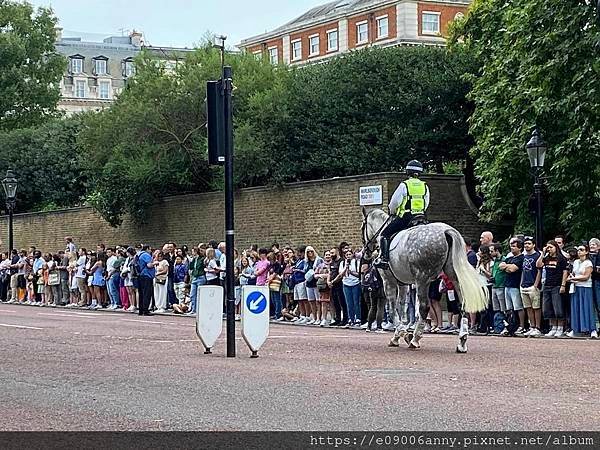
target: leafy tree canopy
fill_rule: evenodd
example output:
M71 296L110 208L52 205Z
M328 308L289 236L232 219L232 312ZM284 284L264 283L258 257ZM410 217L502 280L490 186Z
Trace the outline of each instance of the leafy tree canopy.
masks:
M9 0L0 0L0 130L23 128L42 123L45 119L56 114L56 106L59 99L59 82L65 67L65 59L54 50L56 18L50 9L40 8L35 12L29 3Z
M531 218L527 206L532 183L525 147L534 127L538 126L548 144L545 170L549 194L546 206L546 232L565 230L574 238L588 238L597 231L597 219L600 206L600 100L599 74L600 35L596 17L595 1L583 0L524 0L508 2L504 0L474 0L467 18L454 26L451 50L470 52L480 67L472 73L473 90L470 95L476 106L471 122L471 131L476 141L473 154L484 197L484 217L490 220L517 217L517 227L531 229Z
M87 155L81 155L76 141L81 125L81 117L74 117L68 119L51 121L40 126L10 131L0 132L0 177L3 177L7 169L12 169L18 179L17 201L16 205L17 211L43 210L80 205L86 188L86 174L78 161Z

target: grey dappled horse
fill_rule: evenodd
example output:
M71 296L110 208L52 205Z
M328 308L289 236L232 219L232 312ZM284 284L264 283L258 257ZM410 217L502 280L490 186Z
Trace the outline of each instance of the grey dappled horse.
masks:
M424 320L427 316L430 306L428 292L429 285L443 271L452 282L462 302L463 315L460 326L459 339L456 351L460 353L467 353L468 321L464 314L486 310L488 303L488 291L480 282L477 273L467 260L465 242L457 230L445 223L431 223L410 228L399 232L390 243L389 270L379 272L385 273L384 284L386 291L391 288L392 294L387 296L393 296L405 292L399 286L412 284L416 284L417 300L415 307L417 317L414 332L405 333L404 338L410 348L419 348L424 326ZM362 236L365 254L367 259L375 249L380 232L388 222L389 215L380 209L374 209L367 214L363 207ZM398 325L389 346L397 346L403 331Z

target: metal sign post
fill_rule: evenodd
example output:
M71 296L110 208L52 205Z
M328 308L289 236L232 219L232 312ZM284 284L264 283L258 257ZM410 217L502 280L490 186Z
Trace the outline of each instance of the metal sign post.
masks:
M232 95L233 87L232 70L230 66L224 66L226 36L217 36L218 44L216 45L221 51L222 75L220 82L209 81L207 85L207 119L209 164L224 164L225 192L225 273L226 316L227 332L227 357L236 357L235 336L235 299L234 276L234 217L233 162L234 149L233 138L233 118Z
M252 353L251 358L258 358L258 351L268 337L269 331L269 316L270 312L269 307L269 290L268 286L253 286L247 285L242 287L242 335L245 341Z

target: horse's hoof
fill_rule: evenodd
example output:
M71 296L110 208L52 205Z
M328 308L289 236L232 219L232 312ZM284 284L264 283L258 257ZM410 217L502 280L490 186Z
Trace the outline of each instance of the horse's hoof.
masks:
M466 345L464 346L457 345L456 349L456 353L462 354L467 353L467 349Z
M412 341L411 341L408 348L411 349L418 349L420 348L420 344L416 343L415 343Z
M394 342L392 339L388 344L388 347L399 347L399 343L398 342Z
M406 343L410 346L411 342L413 339L414 335L412 333L408 333L404 335L404 339Z

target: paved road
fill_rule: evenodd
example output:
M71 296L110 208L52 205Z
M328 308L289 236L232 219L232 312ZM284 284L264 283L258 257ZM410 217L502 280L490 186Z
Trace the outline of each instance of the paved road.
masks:
M433 430L600 430L599 396L600 342L588 340L557 340L471 336L469 355L454 354L456 336L425 335L421 351L386 347L390 335L279 324L271 326L271 335L257 359L250 359L245 343L238 337L238 358L226 359L224 336L217 345L213 355L203 356L191 318L168 316L141 317L130 314L0 305L0 376L1 430Z

